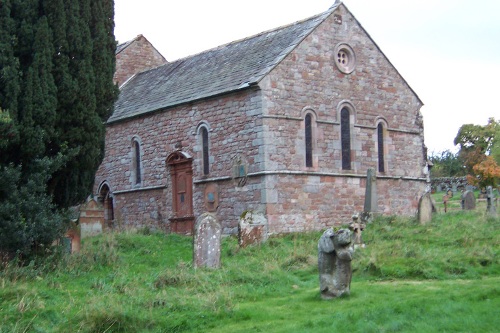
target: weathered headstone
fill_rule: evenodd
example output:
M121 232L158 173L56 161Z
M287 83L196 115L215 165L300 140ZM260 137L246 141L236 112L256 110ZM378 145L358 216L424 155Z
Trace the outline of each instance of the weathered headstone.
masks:
M454 183L452 185L452 190L453 194L457 193L458 189L457 185L458 184Z
M418 219L421 224L424 224L431 221L432 219L433 205L431 196L432 195L428 192L423 195L422 196L419 201L418 212Z
M377 198L376 181L376 177L374 169L370 168L367 171L364 208L363 212L361 215L361 223L368 223L372 221L373 215L377 210Z
M471 191L465 191L462 195L462 209L467 210L471 210L475 209L476 205L476 200L473 192Z
M442 186L443 185L439 184L437 186L436 192L442 192Z
M220 268L220 253L221 231L221 227L215 216L209 213L205 213L197 218L194 230L194 239L193 262L195 267Z
M267 231L267 220L263 214L250 211L246 211L241 215L238 226L238 242L240 247L244 247L255 244L260 244L266 241L268 236Z
M321 298L328 299L350 294L350 287L352 276L352 270L351 263L353 254L352 239L351 231L347 229L341 229L335 232L332 228L328 228L322 235L318 243L318 263Z
M486 192L487 204L487 211L488 215L492 217L496 217L497 216L496 207L495 196L493 191L492 186L487 186Z

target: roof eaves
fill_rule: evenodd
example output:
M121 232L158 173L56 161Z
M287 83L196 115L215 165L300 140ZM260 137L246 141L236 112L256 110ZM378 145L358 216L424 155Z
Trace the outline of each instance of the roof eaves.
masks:
M133 114L128 114L121 116L113 117L113 115L106 121L106 125L108 125L130 120L144 115L166 110L185 104L192 103L211 98L213 98L246 90L251 89L260 89L256 83L250 82L246 82L236 88L229 90L225 89L218 92L199 96L193 99L191 98L183 100L178 101L174 103L163 105L161 107L149 109L144 109Z

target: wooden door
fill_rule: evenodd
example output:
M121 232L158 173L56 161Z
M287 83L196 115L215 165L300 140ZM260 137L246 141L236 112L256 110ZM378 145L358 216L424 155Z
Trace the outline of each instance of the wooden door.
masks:
M193 187L192 176L192 159L188 154L178 151L176 151L167 157L167 166L169 167L170 171L172 186L172 200L173 216L169 219L171 223L171 231L175 233L192 234L194 223L193 204L192 191Z

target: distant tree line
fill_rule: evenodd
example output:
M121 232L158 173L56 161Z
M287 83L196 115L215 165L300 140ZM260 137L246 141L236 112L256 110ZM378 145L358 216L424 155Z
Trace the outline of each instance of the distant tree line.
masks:
M82 202L90 194L96 170L103 158L105 129L104 123L111 113L118 91L112 80L115 67L114 0L1 0L0 5L0 251L28 255L36 248L47 246L64 231L64 209Z

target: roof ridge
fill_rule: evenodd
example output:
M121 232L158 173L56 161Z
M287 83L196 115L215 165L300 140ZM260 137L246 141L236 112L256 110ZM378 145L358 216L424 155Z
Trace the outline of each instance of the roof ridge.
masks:
M273 28L245 37L228 42L205 50L177 59L171 62L176 62L179 60L184 60L193 57L219 49L235 44L239 43L259 37L263 35L268 34L282 30L298 24L301 24L316 19L329 12L336 6L334 5L327 10L323 12L304 19L293 22L277 27Z

